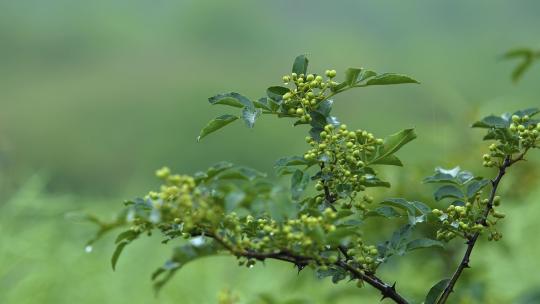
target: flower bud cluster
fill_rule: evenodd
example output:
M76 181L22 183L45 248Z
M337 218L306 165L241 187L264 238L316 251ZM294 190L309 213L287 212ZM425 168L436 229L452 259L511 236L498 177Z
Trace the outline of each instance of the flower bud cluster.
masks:
M479 192L471 202L467 202L464 206L451 205L444 211L437 209L432 210L433 215L439 218L442 225L438 230L436 236L438 240L449 241L458 236L467 239L476 232L489 231L488 239L498 241L503 235L494 228L499 220L506 216L492 208L487 219L483 221L486 205L490 203L488 199L481 199L481 192ZM496 196L493 201L494 206L500 206L500 197Z
M528 115L525 115L521 117L517 115L512 115L512 122L509 128L511 132L519 136L519 139L523 148L530 148L536 146L537 142L539 138L540 128L540 123L535 124L533 123L529 123L530 119Z
M524 115L521 117L517 115L511 116L512 122L507 130L514 136L515 140L509 141L503 141L489 145L489 153L483 154L483 167L495 167L500 166L505 157L513 152L517 152L539 146L538 145L540 129L540 123L535 123L530 119L528 115Z
M310 257L311 267L316 267L334 264L339 256L337 246L330 246L329 238L337 229L337 213L328 207L317 215L312 215L305 213L294 218L278 221L264 214L257 217L250 215L242 216L235 212L226 213L224 208L225 202L219 195L208 195L198 187L194 178L190 176L172 174L168 168L164 167L155 173L164 183L158 192L150 192L145 198L151 205L151 210L145 215L138 214L131 222L133 231L150 233L154 228L158 228L162 233L171 238L182 236L188 238L198 235L205 235L218 239L220 243L239 259L239 264L251 267L258 261L255 255L273 254L285 250L292 255ZM360 264L366 269L373 269L376 265L377 248L365 244L359 235L353 235L349 241L355 246L348 249L353 262ZM324 254L329 252L333 254Z
M325 74L326 76L326 80L323 76L312 74L306 74L308 75L292 73L292 74L283 76L282 80L286 85L290 83L294 85L293 89L283 95L283 102L288 115L299 117L301 122L306 123L310 122L312 119L309 113L318 108L319 104L327 98L326 94L325 94L328 89L338 84L332 80L336 75L336 70L327 70Z
M311 145L312 149L308 150L304 155L305 160L317 160L324 164L322 171L321 181L316 184L316 191L323 191L324 187L328 187L332 193L339 193L338 186L343 185L350 185L352 189L351 193L351 197L355 197L357 193L366 189L366 175L368 171L366 162L379 146L383 144L383 140L374 137L374 135L363 130L349 131L346 125L341 125L338 129L329 124L324 127L324 131L320 132L320 141L317 141L310 137L306 137L306 141ZM366 196L365 202L371 202L373 198Z

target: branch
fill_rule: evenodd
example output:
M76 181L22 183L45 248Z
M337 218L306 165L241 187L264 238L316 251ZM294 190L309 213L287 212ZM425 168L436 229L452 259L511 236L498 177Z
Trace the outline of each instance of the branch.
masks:
M461 261L448 284L436 304L445 304L453 290L456 283L465 269L470 267L470 257L476 243L481 233L477 232L466 241L467 248ZM500 182L506 172L506 169L518 161L522 160L527 151L527 149L512 160L511 156L507 156L500 167L497 175L494 180L491 181L492 189L486 207L482 216L478 223L487 226L487 220L490 213L493 208L493 202Z
M345 261L339 261L335 264L353 274L355 278L365 281L373 287L377 289L382 293L383 297L381 300L387 298L391 298L395 302L399 304L408 304L407 300L400 295L396 290L395 283L391 286L385 283L373 273L365 273L364 271L355 269L355 268L347 264L347 261L351 259L347 252L348 250L345 246L341 245L338 248L345 258ZM336 207L333 205L337 200L336 196L332 195L328 186L323 179L323 187L326 201L332 209L333 211L337 211ZM320 164L321 169L324 169L324 163Z

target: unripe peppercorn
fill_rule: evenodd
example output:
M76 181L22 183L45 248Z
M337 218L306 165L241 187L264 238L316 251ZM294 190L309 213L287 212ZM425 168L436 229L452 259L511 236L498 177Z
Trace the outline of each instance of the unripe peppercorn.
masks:
M284 83L286 83L290 82L291 79L290 76L286 75L287 76L283 76L282 79Z
M530 117L528 115L525 115L522 117L522 121L525 122L529 121Z
M300 108L296 109L296 114L301 115L305 114L304 113L304 109L303 108Z
M331 78L335 77L337 73L336 70L329 70L326 74L327 76Z
M315 77L314 76L313 74L309 74L308 76L307 74L306 80L309 81L313 81Z
M512 117L512 121L516 123L520 122L520 117L516 115L513 115Z

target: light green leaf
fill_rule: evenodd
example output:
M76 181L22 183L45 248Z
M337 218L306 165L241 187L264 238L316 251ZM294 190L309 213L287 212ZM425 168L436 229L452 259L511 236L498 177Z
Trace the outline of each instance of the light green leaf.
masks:
M403 164L399 158L394 155L388 155L388 156L378 159L373 162L371 162L371 164L388 165L399 166L403 166Z
M427 238L421 238L409 242L406 246L406 251L410 251L418 249L434 247L444 247L443 243L439 241Z
M406 75L390 73L385 73L372 78L367 81L366 84L367 86L374 85L385 85L400 84L415 83L419 83L418 81Z
M305 190L310 180L310 176L306 173L301 170L297 169L293 174L291 178L291 189L292 199L294 200L298 200L301 196L302 194Z
M199 141L206 136L216 131L233 122L238 119L238 117L233 115L226 114L221 116L220 116L212 120L201 130L200 134L197 139L197 141Z
M242 112L242 117L244 121L249 128L253 128L256 120L260 115L262 112L262 110L253 108L245 107Z
M362 71L362 69L360 68L348 68L345 73L345 81L349 86L353 86L357 81L359 75Z
M413 129L407 129L391 135L384 140L383 146L379 148L373 159L369 163L371 164L376 163L388 157L398 151L402 147L409 142L413 140L417 137Z

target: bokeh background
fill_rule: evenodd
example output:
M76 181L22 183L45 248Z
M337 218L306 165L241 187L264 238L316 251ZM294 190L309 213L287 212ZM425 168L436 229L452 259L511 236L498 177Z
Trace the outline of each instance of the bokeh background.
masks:
M471 122L483 115L540 105L540 68L534 66L517 86L511 83L510 74L515 63L500 60L500 55L510 48L525 46L538 47L540 1L279 1L139 1L114 1L23 0L0 2L0 303L217 303L218 294L229 290L246 303L377 303L379 295L368 287L362 290L344 282L336 286L328 280L318 281L309 270L298 275L290 266L272 262L250 269L237 267L233 257L216 257L198 261L183 268L156 299L151 288L150 273L166 259L172 249L152 238L132 244L122 257L115 273L108 262L113 249L113 235L97 243L88 255L83 246L96 230L92 225L71 220L69 214L87 211L109 219L122 207L122 200L143 194L157 185L152 171L165 164L179 172L192 173L223 159L269 172L271 179L274 160L282 156L301 154L305 148L303 128L291 129L289 121L264 117L252 131L237 124L197 144L196 137L202 125L227 109L209 106L206 98L219 92L237 91L253 98L261 97L268 85L277 85L297 54L308 53L313 71L334 68L339 72L350 66L410 74L423 84L369 88L347 92L336 101L335 113L353 128L367 128L381 137L407 127L415 127L420 138L399 153L408 167L384 171L386 178L401 185L376 197L400 195L432 204L431 188L419 182L438 165L449 167L459 164L487 177L494 173L479 167L487 144L480 142L481 132L469 128ZM473 255L473 268L466 275L455 303L540 303L535 294L540 287L539 234L540 198L539 155L515 169L504 184L504 210L509 215L502 227L505 238L499 243L482 242ZM454 244L446 256L437 251L416 253L383 267L381 276L395 281L408 298L420 301L432 284L451 272L453 252L460 253L460 244ZM371 229L385 229L385 223Z

